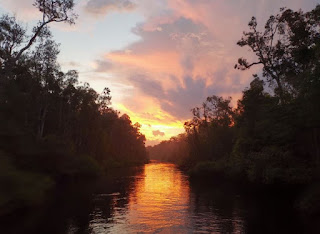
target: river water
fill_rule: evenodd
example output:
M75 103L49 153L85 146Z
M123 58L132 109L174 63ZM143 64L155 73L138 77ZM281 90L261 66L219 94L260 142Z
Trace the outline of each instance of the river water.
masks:
M50 205L35 211L17 222L15 216L8 219L6 233L304 233L293 212L287 199L280 194L264 194L257 196L249 191L241 191L236 189L231 185L220 184L219 186L211 185L204 181L190 182L188 177L173 164L153 162L144 166L125 170L118 170L96 184L68 186L55 196L55 200Z
M225 215L220 212L218 208L213 206L206 201L201 201L201 198L191 191L189 182L187 177L172 164L158 163L152 163L145 166L143 171L134 176L132 185L129 189L128 193L100 194L96 199L103 203L105 199L111 199L112 209L113 211L111 215L105 215L102 207L97 207L92 213L92 219L90 223L90 228L93 233L101 233L105 232L116 233L140 233L144 232L157 233L187 233L195 231L202 232L208 232L219 231L223 232L232 230L239 233L243 232L244 225L240 210L236 208L229 214Z

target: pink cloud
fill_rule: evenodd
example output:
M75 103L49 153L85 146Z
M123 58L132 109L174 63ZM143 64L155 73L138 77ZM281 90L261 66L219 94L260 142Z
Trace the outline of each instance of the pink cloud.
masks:
M162 103L161 108L179 118L187 117L188 104L195 105L203 100L204 96L214 94L227 96L240 97L243 89L250 82L252 73L260 72L258 67L246 72L242 72L232 69L239 57L243 56L253 58L251 54L236 45L237 40L241 39L242 31L247 30L247 23L252 15L256 15L262 26L266 19L272 14L278 12L283 5L297 9L301 7L310 9L316 5L316 1L312 0L305 2L296 0L292 1L259 1L247 0L236 2L218 0L214 1L208 0L170 0L153 2L141 0L137 2L137 9L145 15L147 20L132 31L142 39L138 42L130 45L122 51L112 52L105 55L106 59L110 60L114 64L113 71L126 78L126 82L132 84L137 90L135 94ZM154 90L149 86L159 87L159 92ZM193 95L193 100L188 98L189 93ZM188 100L184 102L175 100Z
M157 103L156 107L178 120L183 121L191 117L190 109L200 104L206 97L214 94L219 95L239 97L242 90L251 78L250 73L235 71L233 67L240 53L231 56L222 44L213 37L211 32L205 25L193 22L192 20L181 17L172 22L156 25L162 29L160 30L151 31L144 28L144 25L138 25L133 31L143 39L130 45L125 50L110 52L105 55L105 59L112 63L112 68L108 71L122 77L123 81L133 86L135 90L133 94L135 98L128 100L123 100L125 105L135 112L143 111L146 106L138 106L131 101L139 99L142 100L150 99L153 103Z
M115 11L131 11L135 9L136 8L136 4L132 1L128 0L88 0L85 6L85 10L90 13L90 14L99 16L100 15L105 15L110 12Z
M122 99L118 99L114 106L121 111L128 113L133 120L143 123L143 132L147 134L148 139L154 142L158 141L152 132L158 130L165 133L165 137L170 137L183 131L183 121L191 117L190 108L201 104L207 96L213 95L232 96L234 105L236 105L236 100L241 97L242 90L248 85L252 78L251 74L260 72L260 68L256 67L244 73L233 68L238 58L243 56L254 61L252 53L236 45L237 40L241 38L243 31L247 30L247 24L252 16L256 16L261 29L269 16L278 12L280 7L286 6L295 9L310 10L316 6L319 0L269 0L242 0L237 1L215 0L159 0L155 1L145 0L78 0L77 7L80 16L78 25L83 29L88 30L97 22L96 16L102 16L111 12L124 12L133 11L144 16L144 22L137 25L131 31L141 39L129 45L121 50L108 52L94 61L95 73L99 77L108 76L108 82L122 84L127 88L117 88L117 93L123 90ZM32 7L33 0L0 0L1 6L8 10L15 11L23 18L34 17L37 10ZM150 126L160 125L156 128L147 127Z
M3 8L9 12L15 14L20 21L26 22L32 20L38 20L41 15L41 13L33 6L34 0L0 0L0 4L2 8Z

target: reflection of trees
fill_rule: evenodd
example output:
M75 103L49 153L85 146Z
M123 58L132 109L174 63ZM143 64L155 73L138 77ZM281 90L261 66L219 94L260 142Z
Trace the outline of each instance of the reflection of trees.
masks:
M7 229L2 229L3 233L52 233L87 233L91 232L102 233L107 231L121 233L144 229L146 231L153 228L166 227L171 231L186 225L186 230L225 233L301 233L291 205L290 192L267 193L259 193L252 191L243 191L226 184L213 185L192 181L189 186L188 180L178 171L173 168L164 172L160 170L158 172L150 171L142 167L120 170L112 172L96 184L84 183L60 189L58 193L52 196L56 199L48 205L28 215L24 221L19 220L15 217L12 224L8 223L11 232L6 232ZM154 181L153 187L148 185ZM171 200L165 200L170 196ZM158 178L162 173L163 177Z
M246 201L245 199L247 213L246 222L246 233L267 233L305 233L302 227L301 221L293 207L293 203L294 193L287 188L281 190L265 191L261 193L253 193L250 197L246 197Z
M91 184L82 182L81 186L78 184L69 184L65 187L61 185L58 190L53 193L49 201L41 207L37 207L27 211L23 211L19 214L15 213L13 218L11 218L4 228L1 224L3 233L46 233L50 234L61 233L67 233L69 229L73 229L74 233L84 233L88 228L90 215L93 185ZM9 231L5 231L7 227Z
M136 186L136 178L144 174L144 167L136 167L134 168L118 169L108 174L106 178L94 183L88 181L88 183L82 181L78 184L69 184L65 187L60 187L56 193L52 194L52 200L42 207L18 214L14 214L14 218L9 216L7 220L2 220L1 225L3 233L46 233L50 234L63 233L87 233L96 229L105 229L109 224L112 225L114 221L114 217L122 217L128 212L129 194L135 192Z
M225 187L221 185L217 186L209 186L198 182L196 183L190 183L190 199L189 209L190 225L197 231L219 232L222 233L240 233L244 232L243 222L243 218L240 212L241 208L241 204L239 204L239 200L235 191L231 188Z
M268 190L262 191L252 188L248 190L240 188L233 184L216 184L202 183L195 181L190 184L190 211L189 209L190 224L196 231L204 231L224 233L303 233L302 226L292 207L293 197L293 192L287 189L280 190Z
M125 216L128 212L129 198L131 193L134 193L136 189L136 178L137 178L144 174L144 167L133 167L131 168L119 169L109 172L106 178L100 181L94 193L99 194L94 197L91 213L91 222L90 229L105 229L111 227L115 223L119 222L119 217L125 219Z

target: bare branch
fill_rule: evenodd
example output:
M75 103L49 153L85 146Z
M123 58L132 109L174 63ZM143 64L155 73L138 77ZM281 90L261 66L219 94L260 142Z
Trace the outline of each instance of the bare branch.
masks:
M40 25L34 28L34 34L29 41L26 46L25 46L19 51L17 55L14 59L14 62L18 61L23 53L30 48L45 26L52 22L65 22L70 24L74 24L74 21L77 17L77 15L73 13L74 4L74 0L35 0L34 6L38 8L40 12L42 12L43 16L42 17L42 23L40 20Z

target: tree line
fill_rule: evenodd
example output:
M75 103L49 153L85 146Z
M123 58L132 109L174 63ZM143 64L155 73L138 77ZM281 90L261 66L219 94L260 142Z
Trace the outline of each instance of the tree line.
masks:
M249 28L238 42L239 46L247 48L255 54L256 60L251 62L244 58L239 59L234 69L246 70L253 66L262 66L261 74L255 74L249 87L244 90L242 96L235 109L230 105L231 99L212 95L200 106L192 109L193 118L184 125L185 133L147 149L152 158L172 161L189 170L191 175L212 175L247 180L261 184L304 184L319 180L320 152L320 37L319 29L320 25L320 5L308 12L282 8L278 14L270 16L262 30L258 28L257 20L254 16L248 24Z
M1 187L8 189L0 191L0 207L14 207L21 203L29 203L36 202L54 183L70 179L96 176L107 168L121 166L141 164L148 161L145 146L145 137L140 131L141 125L132 123L128 115L120 113L110 107L111 103L110 89L105 88L100 95L86 83L79 83L78 78L78 72L74 70L63 72L57 60L59 52L59 46L54 40L50 30L49 25L54 22L64 22L72 25L78 16L73 12L74 6L73 0L36 0L34 5L42 14L42 18L29 34L24 26L16 20L15 16L5 15L0 16L0 181Z

